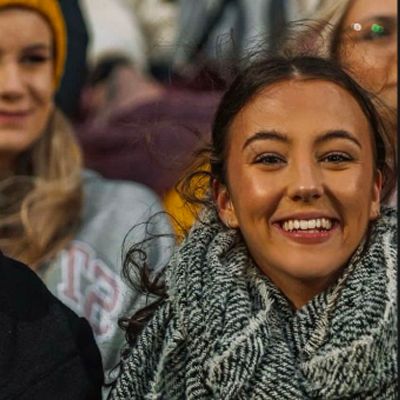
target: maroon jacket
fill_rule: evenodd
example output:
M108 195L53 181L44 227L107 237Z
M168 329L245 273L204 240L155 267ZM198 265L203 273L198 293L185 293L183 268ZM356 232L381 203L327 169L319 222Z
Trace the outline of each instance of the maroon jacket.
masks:
M168 89L160 99L114 113L105 123L99 125L95 120L89 119L79 125L77 131L79 140L83 148L86 166L99 172L104 176L108 178L132 180L147 185L161 196L171 188L181 176L191 159L192 152L206 140L210 137L211 123L221 96L221 92L203 92L175 89Z

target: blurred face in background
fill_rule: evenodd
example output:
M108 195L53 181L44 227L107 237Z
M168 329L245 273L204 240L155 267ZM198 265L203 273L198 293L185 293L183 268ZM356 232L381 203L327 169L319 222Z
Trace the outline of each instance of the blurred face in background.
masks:
M338 56L340 60L350 71L358 82L367 89L377 94L391 107L397 108L397 0L351 0L349 8L344 18L339 38Z
M52 31L45 19L39 14L31 10L19 8L8 8L0 10L0 170L13 169L13 163L18 155L26 150L43 134L53 108L54 82L53 47Z

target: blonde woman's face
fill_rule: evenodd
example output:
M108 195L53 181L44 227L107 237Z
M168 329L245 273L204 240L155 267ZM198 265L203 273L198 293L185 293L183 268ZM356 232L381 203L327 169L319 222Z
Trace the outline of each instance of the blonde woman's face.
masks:
M33 11L13 8L0 11L0 164L4 164L7 159L11 164L16 156L30 147L43 134L53 108L54 82L52 32L45 19Z
M377 94L390 106L397 108L397 0L352 0L350 8L344 18L339 46L339 58L361 84L366 88Z

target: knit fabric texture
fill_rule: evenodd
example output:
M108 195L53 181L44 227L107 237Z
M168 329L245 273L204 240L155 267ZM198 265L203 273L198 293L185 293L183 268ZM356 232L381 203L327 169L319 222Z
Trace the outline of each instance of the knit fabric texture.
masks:
M65 24L63 15L57 0L0 0L0 9L7 7L19 7L31 9L37 12L47 20L52 30L54 37L55 52L54 81L56 86L59 86L63 74L66 56L67 44L67 37Z
M373 225L367 244L360 245L336 283L297 311L293 311L288 301L270 281L255 266L239 233L222 226L215 212L210 211L205 215L206 225L196 224L186 239L175 253L167 269L168 298L157 310L154 316L123 360L119 376L110 394L111 399L183 400L276 399L283 400L306 399L386 399L395 399L397 395L397 367L396 240L397 232L395 210L387 208Z

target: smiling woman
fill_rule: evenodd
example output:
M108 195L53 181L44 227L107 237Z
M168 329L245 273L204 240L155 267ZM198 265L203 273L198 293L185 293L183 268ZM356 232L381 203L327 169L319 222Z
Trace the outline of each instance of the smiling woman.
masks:
M43 17L26 9L8 9L0 12L0 55L1 59L0 68L0 85L3 100L0 105L0 151L2 155L0 159L1 175L11 172L15 167L18 155L39 139L47 124L49 115L53 107L54 81L54 63L53 40L51 28Z
M321 80L310 81L297 79L278 83L268 87L248 102L233 120L229 130L230 138L228 148L226 184L219 189L217 195L217 204L222 220L230 220L230 226L239 228L257 265L292 301L298 309L316 294L326 289L341 272L340 266L345 264L365 235L369 220L375 219L378 215L382 174L374 170L372 135L368 121L357 102L349 92L334 83ZM324 98L324 102L316 102L320 98Z
M160 297L157 302L124 321L131 347L124 352L120 375L111 392L111 399L145 398L188 399L360 399L395 399L397 339L396 330L396 223L394 210L380 205L392 193L394 169L390 135L366 92L348 75L332 62L312 57L256 59L237 76L223 97L214 120L211 145L203 153L206 159L199 160L199 165L211 164L211 172L203 172L209 179L209 190L200 219L193 227L166 268L165 283L152 288ZM188 188L192 180L203 173L197 172L188 177Z
M0 249L34 267L61 249L70 239L77 226L82 197L82 186L80 181L81 165L81 155L68 124L54 107L54 94L62 73L65 57L65 31L62 15L54 1L45 3L29 0L0 0L0 194Z

